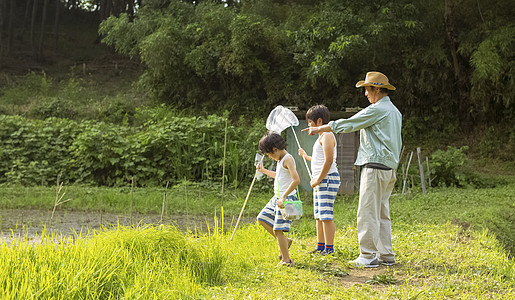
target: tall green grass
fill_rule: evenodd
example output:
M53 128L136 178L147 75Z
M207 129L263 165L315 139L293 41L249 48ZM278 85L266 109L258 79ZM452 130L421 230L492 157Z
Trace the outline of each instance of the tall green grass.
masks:
M316 244L315 224L312 218L309 195L302 195L305 205L305 215L302 220L294 222L289 236L295 239L290 253L296 264L296 268L276 268L278 251L276 241L256 223L245 224L238 229L233 240L215 215L213 226L202 231L193 229L185 233L172 226L143 225L135 227L116 226L66 237L45 231L40 242L23 237L14 237L10 244L0 246L0 294L5 299L194 299L218 298L227 299L312 299L511 299L515 297L515 263L507 250L512 245L515 185L509 177L505 186L481 189L465 189L447 188L433 189L426 195L393 195L391 199L392 237L398 265L393 267L381 267L375 271L352 269L347 262L359 255L356 224L357 195L339 197L335 206L336 225L335 254L331 256L314 256L307 254ZM58 209L93 209L101 199L114 211L123 211L129 207L129 188L94 188L82 186L70 186L66 194L73 199ZM213 188L187 184L169 188L169 212L183 212L186 207L184 189L188 191L188 214L213 214L214 210L218 211L220 196ZM56 190L2 186L2 205L19 208L23 199L51 210ZM140 188L134 191L136 208L160 213L163 189ZM228 189L222 215L238 215L246 190ZM269 199L267 185L258 186L248 203L247 214L253 217ZM6 203L4 195L11 195Z
M421 224L444 224L449 221L465 228L471 227L478 230L487 229L496 235L508 251L514 254L515 240L515 183L510 177L506 177L507 184L494 188L475 189L441 188L431 189L426 195L418 194L403 195L396 193L390 198L391 215L393 226L398 223ZM184 182L168 188L165 214L201 215L210 216L215 211L220 211L222 198L224 198L223 206L226 216L237 216L247 192L247 188L227 188L222 196L219 186L199 183ZM67 198L73 199L61 206L56 210L84 210L128 214L130 209L131 191L129 186L121 188L93 187L81 185L70 185L63 188ZM52 211L55 199L55 187L29 187L0 185L0 208L30 208ZM133 190L133 209L134 213L153 214L160 214L163 202L164 188L139 188ZM355 222L358 200L358 195L338 196L335 206L335 223L339 229ZM254 188L245 209L245 217L255 217L272 195L267 182L258 182ZM292 231L302 235L314 235L316 231L313 225L311 194L302 192L305 216L293 226Z
M295 240L290 253L297 264L296 268L276 268L278 249L274 239L257 224L247 225L238 230L234 240L230 242L230 233L223 233L217 224L206 232L196 232L186 235L169 226L146 226L135 228L117 227L94 233L78 235L71 239L45 234L42 243L32 244L22 238L15 238L13 245L0 247L0 293L4 299L200 299L212 298L233 299L292 299L324 298L331 299L370 299L374 298L393 299L440 299L447 298L476 299L486 297L496 299L509 299L515 295L515 263L503 251L498 241L486 231L463 231L460 227L450 224L436 225L398 224L393 237L397 253L398 266L389 268L382 267L375 273L351 269L346 261L355 256L357 249L356 229L353 225L338 230L335 242L337 246L335 255L326 257L308 255L306 249L315 244L315 236L303 237L291 234ZM373 286L364 283L374 278L373 274L386 275L398 284ZM346 284L354 272L361 272L362 280Z

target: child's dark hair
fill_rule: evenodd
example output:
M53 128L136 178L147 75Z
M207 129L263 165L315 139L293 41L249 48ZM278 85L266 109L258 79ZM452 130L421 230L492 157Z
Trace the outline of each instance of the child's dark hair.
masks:
M279 150L283 150L286 148L286 144L284 140L281 135L274 132L269 132L266 134L260 139L258 147L262 154L272 153L274 152L273 148L277 148Z
M321 118L323 122L323 124L325 124L329 123L330 119L330 113L328 108L324 105L314 105L316 106L312 106L307 112L306 115L306 119L312 121L316 123L319 118Z

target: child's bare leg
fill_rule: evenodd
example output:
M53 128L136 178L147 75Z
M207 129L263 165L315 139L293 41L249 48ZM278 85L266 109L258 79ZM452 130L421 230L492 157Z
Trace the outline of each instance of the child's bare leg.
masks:
M276 237L276 236L272 226L265 222L260 220L258 220L259 224L265 228L275 239Z
M320 243L325 243L324 225L322 221L320 219L316 219L316 224L317 238L317 242Z
M324 223L323 224L323 232L326 245L332 245L334 244L335 228L335 224L333 220L325 220L320 222Z
M274 231L278 244L280 252L282 256L282 261L285 262L290 262L291 260L289 255L288 242L287 238L286 237L283 232L284 231L276 230L278 231Z

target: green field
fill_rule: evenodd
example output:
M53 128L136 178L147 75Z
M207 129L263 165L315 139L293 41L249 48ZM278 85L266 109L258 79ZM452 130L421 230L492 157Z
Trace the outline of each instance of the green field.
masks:
M296 268L276 268L278 251L275 241L257 224L247 222L239 228L231 242L232 229L246 193L246 189L225 189L223 196L219 188L191 183L183 183L167 189L166 215L203 216L208 226L201 229L180 230L171 225L145 224L135 218L133 226L106 225L99 230L85 230L74 235L61 235L45 228L37 242L18 234L0 249L0 293L4 299L191 299L208 298L237 299L245 298L264 299L280 298L285 299L323 298L328 299L441 299L445 298L472 299L509 299L515 296L515 263L508 253L514 246L515 182L511 176L505 176L498 187L479 189L433 188L425 196L414 191L407 195L395 194L391 199L393 239L398 265L368 270L352 268L346 263L359 254L355 222L357 195L338 197L335 211L337 228L335 244L336 254L329 257L312 256L307 253L316 243L309 194L302 194L305 204L305 215L302 220L294 222L290 236L294 239L291 255L296 264ZM75 211L99 214L101 202L103 212L127 216L133 198L133 212L160 215L165 188L138 188L131 192L131 188L103 188L72 185L63 189L71 200L58 207L56 211ZM55 188L2 186L0 208L15 210L32 208L51 212L55 198ZM267 184L260 183L252 193L244 215L253 218L270 197ZM233 224L223 224L221 213ZM221 206L222 197L224 201L223 212Z

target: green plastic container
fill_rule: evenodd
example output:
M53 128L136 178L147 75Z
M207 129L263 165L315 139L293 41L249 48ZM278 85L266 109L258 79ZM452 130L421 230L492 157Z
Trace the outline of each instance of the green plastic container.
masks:
M281 211L283 218L283 219L290 220L297 220L301 218L303 214L302 206L302 202L299 200L297 201L285 201L284 204L285 206Z

